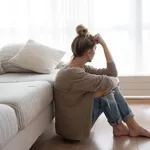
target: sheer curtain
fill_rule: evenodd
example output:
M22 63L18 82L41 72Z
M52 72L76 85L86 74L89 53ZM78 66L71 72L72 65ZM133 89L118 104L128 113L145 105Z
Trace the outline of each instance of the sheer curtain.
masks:
M30 38L56 48L64 50L69 53L64 57L64 61L70 59L71 53L70 45L72 41L76 35L75 29L78 24L83 24L88 27L90 32L93 34L100 33L104 38L108 44L108 46L113 55L119 71L119 75L123 75L127 76L132 75L150 75L150 68L148 64L150 64L150 41L149 43L150 35L150 0L81 0L0 0L0 47L7 43L26 42ZM92 63L96 67L105 67L106 63L101 45L97 47L96 55Z

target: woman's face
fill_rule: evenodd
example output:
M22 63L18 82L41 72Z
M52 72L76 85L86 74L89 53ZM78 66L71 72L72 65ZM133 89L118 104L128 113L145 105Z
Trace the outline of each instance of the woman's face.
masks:
M87 61L90 62L92 61L95 55L96 48L96 44L93 49L88 50Z

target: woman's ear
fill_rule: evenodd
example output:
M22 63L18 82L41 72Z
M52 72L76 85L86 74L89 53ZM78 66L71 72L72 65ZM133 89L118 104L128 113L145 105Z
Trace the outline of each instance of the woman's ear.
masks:
M91 49L90 49L87 51L89 56L90 54L91 56Z

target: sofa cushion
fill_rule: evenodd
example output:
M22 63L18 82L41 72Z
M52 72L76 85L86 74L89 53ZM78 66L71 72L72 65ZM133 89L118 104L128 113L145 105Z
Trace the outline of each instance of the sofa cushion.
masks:
M18 131L18 127L16 115L14 110L10 107L9 106L0 104L0 149L1 149L15 136Z
M9 83L22 82L37 81L47 81L53 85L53 83L55 80L57 74L59 70L60 69L56 69L50 74L46 74L30 73L11 73L0 75L0 83Z
M52 48L49 47L41 44L32 40L28 40L27 42L20 50L9 62L10 62L15 65L19 67L27 69L35 72L42 73L51 73L54 69L59 63L66 52Z
M4 70L6 73L15 72L21 72L19 73L24 72L32 72L30 71L29 70L18 67L10 63L9 60L17 54L22 46L24 45L22 44L9 44L7 45L6 45L0 49L1 65Z
M19 125L19 129L22 129L26 127L42 110L43 109L52 101L53 97L53 91L51 85L46 81L33 81L35 82L30 82L12 83L1 83L0 86L0 92L1 90L0 99L0 104L5 104L12 107L15 110Z

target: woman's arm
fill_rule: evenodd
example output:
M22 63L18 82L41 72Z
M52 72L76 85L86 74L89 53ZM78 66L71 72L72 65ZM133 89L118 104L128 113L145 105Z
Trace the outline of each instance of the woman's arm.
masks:
M101 34L96 34L95 37L96 42L97 40L97 44L101 44L101 45L103 48L105 56L107 63L107 70L108 74L116 77L117 75L117 69L112 56L110 50L109 52L109 47L108 49L107 45L103 39L100 35Z
M114 62L113 58L108 48L106 43L102 37L101 38L100 34L97 34L96 33L95 38L97 42L97 44L101 44L102 48L103 46L105 56L106 58L107 63L109 63Z
M104 52L107 63L111 63L114 62L113 58L106 44L107 43L102 43L104 44L101 44L104 50Z
M105 75L110 76L117 77L117 70L114 68L116 68L114 63L113 62L111 63L107 63L107 68L95 68L91 66L87 65L84 66L85 71L88 73L98 75Z
M111 77L104 75L96 75L87 73L82 70L81 71L77 73L78 72L71 72L75 74L76 74L75 79L71 82L73 82L71 89L72 88L71 90L78 91L95 92L93 93L100 92L106 92L110 91L116 87L118 87L119 81L118 83L118 79L115 77ZM76 71L78 70L73 70ZM60 85L60 82L59 83Z

